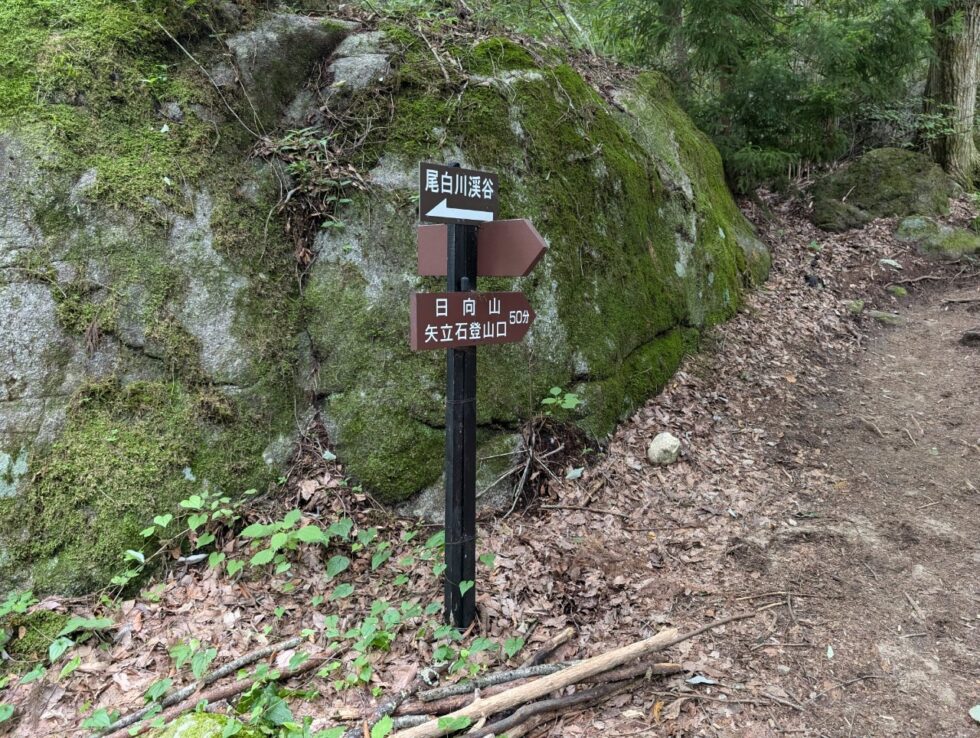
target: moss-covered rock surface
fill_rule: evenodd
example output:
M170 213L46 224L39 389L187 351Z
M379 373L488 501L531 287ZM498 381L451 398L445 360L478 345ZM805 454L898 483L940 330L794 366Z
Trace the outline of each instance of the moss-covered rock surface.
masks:
M841 231L862 226L876 217L919 215L928 216L946 214L949 210L949 198L953 193L953 183L940 167L923 154L896 148L883 148L867 152L860 158L818 180L811 190L813 200L812 219L817 226L830 231Z
M410 292L441 289L440 280L415 276L415 201L418 160L452 161L501 173L501 217L529 217L551 247L532 275L518 280L482 279L479 288L525 290L539 317L526 343L479 351L479 422L483 455L494 458L482 476L496 479L521 424L554 385L579 394L584 403L566 418L598 438L664 384L704 328L735 312L747 287L766 278L769 258L725 189L719 154L674 103L667 82L652 72L623 80L603 96L560 56L500 38L442 46L439 61L415 29L390 22L369 30L347 21L295 15L261 2L214 3L12 0L0 7L0 59L7 73L0 82L0 429L0 582L46 590L79 591L104 585L149 520L204 484L234 494L277 476L299 420L317 410L349 472L385 501L400 501L438 482L442 465L445 366L440 352L413 354L406 343Z
M918 250L925 255L953 258L980 253L980 235L972 230L957 228L941 223L932 218L913 216L900 222L896 230L896 238L902 241L915 244Z

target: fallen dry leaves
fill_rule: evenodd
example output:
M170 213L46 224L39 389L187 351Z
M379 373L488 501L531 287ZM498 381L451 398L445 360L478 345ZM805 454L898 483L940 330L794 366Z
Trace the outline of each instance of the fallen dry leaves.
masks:
M568 714L537 729L537 735L704 735L765 736L808 729L805 705L811 697L779 684L775 665L797 650L825 649L808 609L808 597L835 598L834 592L807 592L807 582L772 580L766 551L772 539L807 538L807 500L849 484L822 463L822 449L800 433L797 410L829 395L831 375L866 344L869 325L849 312L847 302L858 297L885 310L899 303L885 291L886 283L935 269L892 238L895 221L879 220L860 231L834 235L820 232L803 219L795 205L764 195L760 205L744 205L773 254L772 279L753 293L732 321L705 332L701 354L689 357L666 388L620 426L600 460L573 481L559 477L529 509L486 522L479 530L479 551L497 554L493 571L480 571L478 634L500 640L519 633L528 642L522 656L569 625L578 636L560 650L559 658L586 657L648 636L667 625L690 629L749 607L770 607L758 619L729 625L677 647L669 656L706 681L692 686L681 676L651 683L646 691L616 696L599 709ZM167 648L191 637L218 649L215 666L280 638L322 628L328 615L339 615L342 625L358 621L375 598L402 599L387 577L373 575L367 561L357 556L345 580L358 584L354 597L312 607L313 596L327 596L334 585L323 577L328 553L304 549L289 575L231 579L203 566L173 566L150 594L118 605L113 641L80 646L81 666L58 682L56 666L41 683L10 687L2 698L18 707L18 736L80 735L80 718L98 706L127 712L141 705L146 688L164 676L186 684L190 675L175 670ZM401 556L400 534L415 524L393 519L342 485L342 468L322 465L294 481L287 499L254 514L270 518L293 505L303 507L305 523L326 523L350 513L361 526L375 525ZM374 685L393 691L408 683L432 657L432 643L405 632L388 653L375 655ZM321 697L292 704L297 714L315 716L315 729L370 712L376 700L363 689L334 692L325 679L309 678ZM645 461L645 445L661 430L682 439L683 457L671 467L653 468ZM423 605L441 598L440 584L419 561L405 569L410 581L404 590ZM840 681L815 671L812 692L834 692ZM85 606L51 599L36 607L82 612ZM972 214L967 203L957 203L952 218L965 221ZM222 548L230 557L243 542L228 537ZM882 258L901 262L901 274L880 263ZM284 668L293 654L284 652L273 663ZM808 286L805 276L819 277L821 287Z

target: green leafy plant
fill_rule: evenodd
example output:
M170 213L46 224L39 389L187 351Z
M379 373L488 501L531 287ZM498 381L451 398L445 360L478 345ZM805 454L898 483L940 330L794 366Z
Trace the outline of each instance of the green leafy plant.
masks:
M32 592L28 591L19 592L14 591L9 594L4 602L0 604L0 619L10 614L22 614L26 613L29 607L37 602Z
M110 712L103 708L99 708L82 721L82 727L87 729L96 730L100 730L108 727L118 719L119 713L115 711Z
M523 649L525 642L523 638L515 636L507 639L504 644L503 649L507 658L512 658Z
M541 400L541 404L548 408L546 414L551 415L553 409L574 410L581 404L581 400L576 394L569 392L565 392L561 387L555 386L550 389L548 396Z
M437 723L439 730L447 732L456 732L468 728L472 722L470 718L466 717L457 717L446 716L439 718Z
M394 727L394 720L389 716L383 716L372 728L370 734L370 738L386 738L392 731Z

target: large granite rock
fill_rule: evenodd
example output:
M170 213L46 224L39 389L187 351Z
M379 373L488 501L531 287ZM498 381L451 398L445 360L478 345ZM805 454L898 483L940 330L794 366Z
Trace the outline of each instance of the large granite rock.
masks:
M532 275L520 280L481 280L480 287L526 291L540 316L525 344L480 350L479 415L483 486L506 500L509 458L519 447L517 431L553 385L577 393L584 402L564 417L599 438L665 383L704 327L733 315L747 286L765 279L769 257L726 191L719 154L676 105L662 77L644 73L603 96L565 63L538 60L510 41L495 39L451 50L460 60L443 74L427 45L409 31L359 33L346 24L281 13L262 16L241 2L232 26L244 25L219 48L202 35L194 48L208 75L162 39L154 16L112 5L96 29L69 29L57 41L86 50L68 70L44 51L52 41L49 19L0 11L19 42L17 76L0 84L8 115L0 123L0 406L0 587L31 586L37 591L82 591L106 583L149 520L203 485L236 493L276 477L309 414L319 413L348 472L392 504L428 489L415 508L434 507L442 465L445 360L437 353L412 354L407 343L409 293L440 288L439 280L416 276L413 199L419 159L452 160L500 172L502 217L530 217L551 248ZM318 194L323 224L280 215L279 203ZM346 185L343 171L361 173L367 189ZM168 71L152 78L142 71L156 65Z
M821 178L810 188L813 200L812 219L817 226L830 231L841 231L862 226L877 217L920 215L928 216L946 214L949 210L949 198L953 193L953 183L941 168L924 154L896 148L883 148L869 151L860 158Z

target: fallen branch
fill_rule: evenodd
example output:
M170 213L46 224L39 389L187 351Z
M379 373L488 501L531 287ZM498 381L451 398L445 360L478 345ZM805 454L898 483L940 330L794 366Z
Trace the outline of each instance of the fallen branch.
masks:
M677 628L670 628L646 639L585 660L560 671L473 703L444 717L452 719L467 718L474 722L527 703L569 686L682 642L697 635L730 622L756 616L756 611L724 619L684 635L679 635ZM420 726L393 734L395 738L437 738L451 731L446 728L440 728L440 720L433 720Z
M662 663L643 663L633 666L620 668L592 677L582 680L583 683L608 683L634 679L638 677L649 678L653 676L662 676L680 673L685 670L680 664L666 662Z
M610 515L626 519L631 519L634 515L627 513L606 509L592 508L583 506L561 505L541 505L539 509L566 511L578 511L602 515Z
M541 645L538 651L524 662L521 666L526 667L539 665L545 663L552 654L559 648L573 638L576 632L573 627L567 627L556 635Z
M845 689L849 686L856 683L867 680L887 679L887 675L866 674L840 683L814 696L808 700L808 703L816 702L820 697L824 696L837 689Z
M555 664L546 664L490 674L471 680L428 690L419 693L418 699L423 702L431 702L456 695L470 693L477 689L498 685L517 680L549 675L560 671L577 662Z
M304 638L300 636L266 646L246 654L205 675L202 679L166 696L161 700L160 705L165 708L184 701L196 692L233 673L239 669L272 654L293 648L304 642ZM150 705L120 718L102 730L99 734L104 735L110 735L137 722L149 713L154 705Z
M858 418L870 428L876 432L883 439L887 438L885 434L881 430L874 422L867 418L863 416L858 416Z
M432 702L406 702L397 707L393 714L402 715L442 715L463 708L477 699L489 697L517 686L512 681L490 687L481 692L474 691L448 697ZM666 675L679 673L684 670L679 664L669 663L644 663L638 665L614 670L597 676L584 679L582 683L600 684L631 679L641 676ZM566 668L572 664L563 664L561 668ZM527 678L515 681L527 681Z
M896 280L888 283L886 287L904 284L912 284L927 280L940 281L953 281L949 277L930 275L925 275L915 278Z
M259 681L256 677L240 680L228 685L217 687L200 695L196 701L212 704L227 700L246 691ZM308 672L317 668L327 661L327 655L310 658L305 662L295 668L283 671L275 681L285 681ZM154 720L161 718L165 723L171 721L190 708L189 702L197 693L192 693L189 697L174 705L158 715L154 716ZM150 728L147 724L128 731L120 729L108 734L106 738L125 735L137 735Z
M508 738L521 738L535 730L539 726L555 717L553 714L542 714L529 719L522 724L512 729L506 734Z
M487 725L475 732L467 733L468 738L485 738L489 736L502 735L533 717L563 711L570 707L595 704L620 692L626 691L634 686L634 682L627 681L602 685L569 695L540 701L525 705L509 716Z
M396 693L376 708L370 719L365 720L371 727L386 716L394 714L405 701L415 695L425 682L425 669L417 674L410 685ZM362 731L361 727L356 727L349 729L342 738L358 738ZM414 727L415 723L402 723L399 727Z
M965 297L963 298L946 298L941 301L945 304L965 304L980 303L980 297Z
M918 619L922 622L926 622L926 618L919 606L918 606L907 592L903 592L906 599L909 603Z

